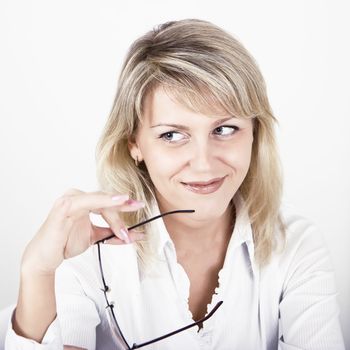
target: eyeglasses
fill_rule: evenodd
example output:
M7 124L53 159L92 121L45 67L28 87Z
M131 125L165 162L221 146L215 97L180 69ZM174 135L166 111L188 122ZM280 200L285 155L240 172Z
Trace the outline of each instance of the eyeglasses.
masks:
M104 294L107 306L106 307L106 314L108 322L110 327L111 333L116 345L117 349L125 350L129 350L136 349L146 346L164 339L179 333L188 329L195 326L199 325L210 318L216 311L222 305L223 301L219 301L211 311L204 317L197 321L186 326L161 336L145 342L138 344L134 343L131 347L126 340L118 324L115 313L114 308L114 304L109 302L107 295L109 288L106 283L102 264L100 244L105 242L107 240L114 237L114 234L96 242L97 246L98 254L99 268L102 282L103 286L101 289ZM135 228L146 224L152 221L167 215L179 213L193 213L195 210L176 210L174 211L166 212L151 218L132 226L127 229L130 230Z

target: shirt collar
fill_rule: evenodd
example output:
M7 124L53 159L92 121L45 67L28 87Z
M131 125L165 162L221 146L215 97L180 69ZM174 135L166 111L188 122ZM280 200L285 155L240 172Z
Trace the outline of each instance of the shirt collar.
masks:
M251 225L247 209L245 206L245 202L239 190L232 199L236 209L236 219L235 224L226 253L226 260L231 256L235 248L243 244L245 244L247 248L251 266L253 273L257 274L257 268L254 256L254 244ZM163 218L160 218L154 222L155 226L155 230L158 235L157 240L157 252L161 253L167 244L174 246L174 244L165 226ZM156 201L153 201L152 206L152 210L153 216L159 215L160 213L159 207ZM180 213L174 215L182 215Z
M235 248L243 244L246 246L249 255L250 267L254 275L257 276L258 272L258 268L254 257L255 251L254 243L251 224L247 207L246 207L244 198L238 190L233 199L234 204L236 209L236 219L234 229L227 249L226 258L230 258Z

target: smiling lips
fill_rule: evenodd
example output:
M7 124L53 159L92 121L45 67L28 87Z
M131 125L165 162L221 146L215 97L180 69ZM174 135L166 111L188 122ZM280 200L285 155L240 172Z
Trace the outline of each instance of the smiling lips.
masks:
M185 182L187 183L182 182L186 189L190 190L192 192L199 194L209 194L214 192L218 190L221 186L226 176L225 177L217 178L210 180L206 182Z

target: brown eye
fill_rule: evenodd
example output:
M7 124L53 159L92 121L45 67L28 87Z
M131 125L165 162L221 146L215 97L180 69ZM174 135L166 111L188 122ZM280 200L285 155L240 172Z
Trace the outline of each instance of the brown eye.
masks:
M215 129L215 133L221 136L229 136L234 134L239 128L235 126L220 126Z

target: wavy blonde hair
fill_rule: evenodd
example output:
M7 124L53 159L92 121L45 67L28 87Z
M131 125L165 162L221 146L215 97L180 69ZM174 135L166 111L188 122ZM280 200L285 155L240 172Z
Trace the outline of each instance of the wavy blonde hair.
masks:
M239 190L245 202L251 222L255 249L255 258L260 266L266 264L276 246L276 229L278 224L284 242L285 230L280 213L282 190L282 169L277 149L274 127L277 121L272 112L267 96L265 82L255 61L239 41L219 27L207 21L196 19L186 19L160 24L136 40L131 46L127 54L119 77L116 95L109 117L96 148L97 176L102 190L107 192L128 193L131 197L142 200L148 203L143 211L122 214L122 218L128 226L152 216L150 204L155 198L154 188L144 163L137 167L129 152L128 143L133 137L143 114L143 104L147 95L160 86L170 91L181 104L197 112L212 112L223 111L241 118L253 118L254 136L250 168ZM155 258L155 234L152 230L152 225L147 225L147 239L136 243L137 253L144 267Z

